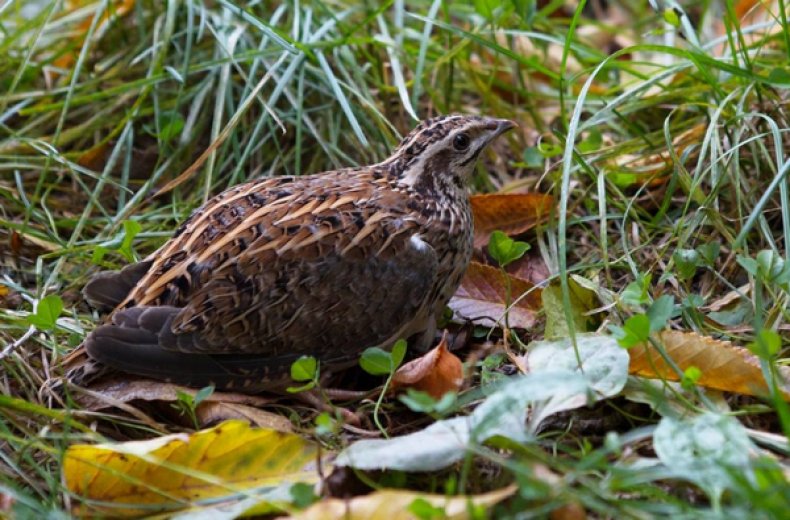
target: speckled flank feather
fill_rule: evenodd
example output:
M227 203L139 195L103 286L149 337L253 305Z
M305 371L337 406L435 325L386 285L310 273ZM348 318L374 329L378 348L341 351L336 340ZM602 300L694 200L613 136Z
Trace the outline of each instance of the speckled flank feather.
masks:
M169 242L143 262L114 274L99 274L83 290L89 301L104 308L115 306L109 323L99 326L85 341L87 352L94 360L128 372L193 385L216 384L223 388L272 389L288 383L288 366L301 355L314 355L328 368L352 365L361 351L373 345L389 346L399 338L419 335L432 340L436 318L456 289L472 254L472 223L466 185L478 154L495 136L514 126L508 121L452 115L423 122L402 142L391 158L377 165L298 177L281 177L249 182L223 192L193 213ZM461 131L471 148L458 151Z

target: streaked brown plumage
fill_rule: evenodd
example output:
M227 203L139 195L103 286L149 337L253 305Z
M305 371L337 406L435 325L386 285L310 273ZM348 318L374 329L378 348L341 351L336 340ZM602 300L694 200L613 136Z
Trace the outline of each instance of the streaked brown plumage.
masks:
M96 328L83 343L89 356L100 363L131 373L199 387L212 383L219 388L252 391L281 388L289 383L289 366L302 355L316 356L325 368L341 368L355 363L361 351L370 346L388 347L399 338L415 338L423 343L433 340L436 318L458 286L472 254L472 222L466 185L479 155L492 139L515 125L509 121L470 116L448 116L424 121L406 137L388 160L375 165L297 177L280 177L248 182L225 191L194 212L165 245L143 261L115 273L101 273L88 283L83 293L91 304L112 312L110 322Z

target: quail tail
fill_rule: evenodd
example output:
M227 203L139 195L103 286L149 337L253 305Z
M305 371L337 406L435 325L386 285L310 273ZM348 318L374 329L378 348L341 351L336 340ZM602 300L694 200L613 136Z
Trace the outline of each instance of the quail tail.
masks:
M298 356L262 357L258 355L228 355L184 353L162 347L160 340L167 336L172 320L181 308L162 306L158 307L134 307L117 312L113 317L113 323L99 326L85 340L84 345L90 357L102 364L125 372L187 386L200 387L211 385L220 390L234 390L253 391L288 385L291 381L283 376L289 374L289 368Z
M122 302L154 263L149 260L129 265L117 272L113 271L106 271L99 273L90 280L83 289L83 296L91 306L103 312L112 310Z

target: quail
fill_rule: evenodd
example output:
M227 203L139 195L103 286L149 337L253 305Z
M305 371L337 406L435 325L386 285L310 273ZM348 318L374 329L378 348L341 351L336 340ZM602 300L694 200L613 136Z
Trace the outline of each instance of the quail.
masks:
M111 312L106 322L92 331L83 343L84 351L98 366L195 387L213 384L219 389L247 392L284 389L290 382L290 365L302 355L314 356L326 370L344 369L356 363L361 352L372 345L386 348L402 337L424 345L434 339L437 318L458 286L472 254L473 234L468 185L480 153L499 135L517 125L508 120L474 116L453 115L433 118L420 123L383 163L302 176L284 176L251 181L226 190L193 212L168 242L144 260L116 272L98 273L82 291L90 305Z

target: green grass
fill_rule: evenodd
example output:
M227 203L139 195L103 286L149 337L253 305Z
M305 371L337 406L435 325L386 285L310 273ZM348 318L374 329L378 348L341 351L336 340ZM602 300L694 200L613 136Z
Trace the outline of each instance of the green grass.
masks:
M671 326L746 345L757 340L761 329L777 332L782 349L761 362L769 381L789 361L790 319L787 283L745 270L743 262L768 249L787 262L790 237L789 152L790 50L785 0L774 3L777 16L750 22L737 21L732 1L696 3L682 12L676 29L646 2L630 2L601 16L593 3L573 11L560 2L425 2L230 2L82 2L80 9L65 9L63 2L10 0L0 6L0 283L11 291L0 299L0 394L0 492L14 498L20 517L64 513L73 499L60 485L59 460L65 447L76 441L152 436L140 418L50 408L39 388L96 321L77 292L98 268L118 268L155 250L195 208L220 190L258 176L307 173L382 160L419 118L439 113L470 112L513 118L522 125L480 168L475 188L484 192L517 185L556 195L559 218L526 237L562 284L567 316L572 312L567 275L582 275L618 295L642 274L651 273L649 296L671 295L681 307ZM489 465L520 484L521 493L509 506L511 514L530 506L538 517L565 503L578 503L594 515L616 518L707 514L711 505L705 494L653 468L626 466L627 453L652 456L642 434L657 423L657 414L619 401L596 406L597 413L620 417L633 428L620 430L621 447L556 426L533 444L514 448L510 457L482 445L466 480L468 490L482 490ZM756 514L778 518L788 505L786 445L775 464L760 460L758 482L744 480L716 506L722 515ZM750 427L786 436L790 431L790 409L777 395L763 399L729 399L731 411ZM59 294L66 306L54 331L30 330L27 318L36 302L48 294ZM683 273L683 254L710 243L720 243L720 255ZM564 477L556 489L546 491L531 469L539 462ZM606 322L621 324L636 311L616 299L606 310ZM140 224L130 249L119 251L129 220ZM539 166L528 163L529 151L540 142L545 153ZM734 290L738 295L717 313L709 307ZM694 409L707 409L712 400L691 394ZM697 129L694 138L675 142L685 131Z

